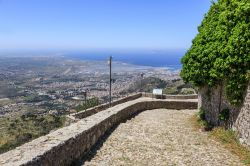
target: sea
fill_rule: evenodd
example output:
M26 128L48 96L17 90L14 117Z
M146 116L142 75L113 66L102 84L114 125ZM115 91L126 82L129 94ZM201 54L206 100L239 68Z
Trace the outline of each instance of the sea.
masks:
M111 55L113 60L113 61L117 61L121 62L126 63L143 66L160 67L165 67L171 70L180 70L182 66L181 63L181 59L185 54L185 50L179 50L175 51L159 51L139 52L110 52L112 53L106 52L99 52L101 53L95 52L72 52L63 56L70 58L81 60L90 60L107 61Z
M0 51L0 57L17 57L48 56L58 56L70 59L83 60L104 61L108 60L111 55L114 61L136 65L140 66L161 67L165 67L171 70L180 70L182 67L181 62L181 58L185 55L186 51L185 49L179 49L177 50L131 50L117 50L113 51L107 50L102 50L78 51L80 50L74 51L48 51L44 50L32 51L20 51L16 52Z

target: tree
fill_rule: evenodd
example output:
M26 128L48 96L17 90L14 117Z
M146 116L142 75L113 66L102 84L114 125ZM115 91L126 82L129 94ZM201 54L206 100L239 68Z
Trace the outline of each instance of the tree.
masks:
M207 85L211 87L218 85L225 85L226 95L231 104L237 105L243 102L243 94L247 86L248 78L247 73L250 68L250 0L218 0L217 2L213 2L207 14L198 28L198 35L193 39L191 48L190 48L182 59L183 69L182 67L181 75L185 82L190 82L199 87Z

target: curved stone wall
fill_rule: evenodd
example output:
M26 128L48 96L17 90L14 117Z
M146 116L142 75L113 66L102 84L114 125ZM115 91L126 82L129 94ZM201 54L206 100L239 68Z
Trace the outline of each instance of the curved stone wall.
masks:
M129 118L133 115L140 112L145 110L161 108L174 109L197 109L197 100L159 100L147 98L139 98L110 108L97 113L68 126L57 130L47 135L34 140L19 147L4 154L0 155L0 165L7 165L14 166L18 165L35 166L44 165L49 166L60 165L70 165L74 161L78 159L88 152L93 145L110 129L114 126L125 120Z
M92 115L109 108L109 103L105 103L98 106L81 111L77 113L71 114L73 115L68 116L68 118L72 119L73 122L77 121L77 119L82 119ZM112 107L119 104L123 103L143 97L158 98L157 96L152 94L153 93L137 93L114 101L111 104ZM198 97L198 95L163 95L159 97L163 99L197 99Z
M155 95L151 93L142 93L142 97L158 98L165 99L197 99L198 97L198 95L197 94L191 95L164 95L166 94L160 95Z
M82 119L92 115L109 108L109 103L105 103L100 105L99 105L95 107L87 109L87 110L80 111L80 112L70 115L72 119ZM137 99L141 97L142 97L142 93L137 93L132 95L113 101L111 104L112 107L119 104L127 102L133 100Z

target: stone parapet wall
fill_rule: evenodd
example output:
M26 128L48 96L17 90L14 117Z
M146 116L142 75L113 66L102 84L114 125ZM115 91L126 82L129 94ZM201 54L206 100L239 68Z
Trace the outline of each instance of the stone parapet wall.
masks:
M223 122L219 121L219 112L223 110L224 109L229 109L230 111L230 117L229 122L227 127L234 129L238 134L241 142L245 144L249 147L250 147L250 83L249 85L246 94L244 102L242 106L236 107L230 105L225 96L224 88L220 86L219 86L212 88L204 87L199 91L198 98L198 108L202 108L205 112L205 116L207 121L211 124L215 126L218 126L223 125Z
M162 95L161 97L154 95L151 93L137 93L114 101L111 104L112 107L119 104L123 103L140 98L141 97L159 98L166 99L197 99L198 97L198 95ZM81 111L77 113L71 114L71 115L67 117L73 120L71 121L74 122L78 119L82 119L92 115L109 108L109 103L105 103L89 109Z
M82 119L92 115L109 108L110 107L109 103L105 103L100 105L99 105L95 107L87 109L88 110L84 110L74 114L71 114L70 117L72 119L76 118L77 119ZM133 94L129 96L116 100L112 101L111 106L112 107L119 104L127 102L133 100L137 99L143 96L142 95L141 93L135 93L137 94Z
M142 93L142 96L145 97L155 98L168 99L197 99L198 97L198 95L164 95L166 94L160 95L155 95L151 93Z
M175 109L197 109L197 100L160 100L148 98L141 98L134 100L121 104L115 106L97 113L68 126L57 130L45 136L40 137L15 149L1 155L0 156L0 165L6 165L15 166L17 165L34 166L44 165L49 166L60 165L60 166L73 164L72 162L84 156L97 141L110 129L114 126L125 120L129 118L133 115L142 111L147 110L160 108Z

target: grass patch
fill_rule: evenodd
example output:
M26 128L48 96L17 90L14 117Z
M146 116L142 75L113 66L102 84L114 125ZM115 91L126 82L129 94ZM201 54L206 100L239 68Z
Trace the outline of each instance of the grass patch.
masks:
M245 147L241 144L240 144L239 140L238 140L235 132L231 130L225 130L225 128L221 127L210 128L212 129L210 130L205 129L212 127L205 121L200 118L199 114L196 115L192 116L190 120L193 126L196 130L203 130L208 131L209 138L213 139L219 142L228 150L239 157L242 162L247 165L250 165L250 151Z
M193 127L198 130L209 131L211 131L213 128L213 126L206 121L205 120L205 114L204 110L200 109L200 111L198 113L191 117L190 122L191 122Z
M222 143L222 144L225 148L229 150L234 154L235 154L242 160L244 164L249 165L250 165L250 152L247 148L240 144L239 140L238 140L236 135L234 131L230 130L225 130L225 129L221 127L216 127L218 128L215 128L209 133L211 138L216 140Z
M163 91L164 94L174 95L178 94L178 91L176 87L166 87Z
M196 94L196 90L194 88L191 84L186 84L182 81L184 80L177 80L179 81L174 81L166 86L163 90L163 94L172 95L180 95L178 94L185 95Z
M84 102L82 105L78 105L75 109L78 113L79 112L96 106L99 105L99 101L98 98L90 98L92 99L88 99L85 104Z
M23 144L43 135L47 134L52 130L59 128L63 126L66 118L64 116L48 115L32 115L27 114L29 115L24 115L16 117L2 118L0 118L0 154L12 149Z

